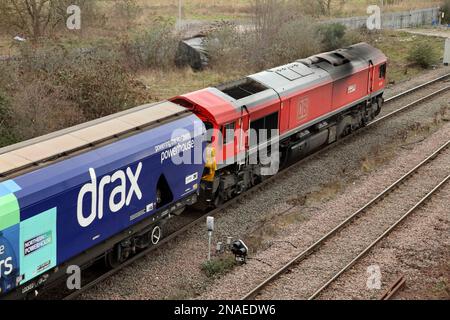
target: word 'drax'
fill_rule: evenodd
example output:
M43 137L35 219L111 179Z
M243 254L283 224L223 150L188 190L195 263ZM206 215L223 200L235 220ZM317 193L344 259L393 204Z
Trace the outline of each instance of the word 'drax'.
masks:
M121 210L125 206L129 206L134 194L140 201L142 198L142 193L138 184L138 180L142 169L142 163L139 163L134 173L131 168L127 168L125 172L120 170L111 175L104 176L97 184L97 178L95 170L91 168L89 170L91 182L86 184L82 187L78 196L77 207L77 216L78 222L81 227L88 227L94 222L97 217L100 221L103 218L105 197L108 202L109 208L111 212L115 213ZM89 194L91 194L91 204L89 213L86 217L83 206L84 198ZM108 200L105 194L105 186L109 184L118 183L118 184L111 192Z

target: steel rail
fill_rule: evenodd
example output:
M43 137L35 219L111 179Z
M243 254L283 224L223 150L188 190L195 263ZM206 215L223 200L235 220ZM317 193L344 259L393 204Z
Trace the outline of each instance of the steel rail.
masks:
M294 265L300 262L319 248L324 243L357 218L364 212L382 199L403 182L410 178L413 175L421 168L450 146L450 141L448 141L420 163L397 180L371 200L322 237L292 259L282 267L244 296L241 300L248 300L255 297L267 286L288 270Z
M195 226L205 222L206 216L215 216L220 212L232 206L240 201L244 198L253 194L265 187L267 185L286 175L290 169L295 168L301 165L312 158L324 153L334 147L343 143L358 134L362 132L364 128L370 127L380 122L379 119L368 124L367 126L360 129L330 145L304 158L281 171L279 174L268 179L251 189L227 202L223 205L205 214L184 226L163 239L156 245L142 251L125 262L118 267L111 270L89 283L85 285L80 289L64 297L64 300L73 300L89 289L100 283L106 279L117 273L122 269L153 251L163 246L172 240L183 234ZM450 77L450 73L432 80L385 100L386 104L400 99L414 92ZM386 119L417 105L426 100L441 94L444 90L441 89L423 98L417 100L399 109L390 113L388 117L384 116L382 119ZM289 211L293 206L285 211ZM446 87L444 91L449 89Z
M320 288L312 295L307 300L313 300L346 271L350 268L371 250L371 249L388 235L401 223L414 212L416 211L428 200L444 185L450 180L450 175L449 175L437 185L424 197L418 202L390 227L367 247L356 257L330 279Z
M383 121L408 109L414 106L422 103L426 101L449 90L450 86L447 86L430 94L426 96L416 100L406 105L387 114L381 117L376 119L369 124L373 125Z
M390 287L381 297L380 300L388 300L392 298L405 284L406 282L404 275L401 275Z
M419 90L430 85L440 81L444 80L450 76L450 73L448 73L436 78L417 86L398 94L391 97L385 100L385 102L390 102L404 96Z

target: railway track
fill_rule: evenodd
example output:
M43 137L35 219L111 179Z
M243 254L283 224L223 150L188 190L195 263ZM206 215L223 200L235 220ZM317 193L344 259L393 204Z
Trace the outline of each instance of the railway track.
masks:
M290 282L294 286L305 281L310 278L312 284L320 284L312 293L307 289L300 292L294 298L306 298L310 300L317 298L323 292L346 271L349 269L409 216L417 210L428 200L445 184L450 180L450 169L445 164L450 163L450 141L447 142L421 162L359 209L352 214L345 220L290 261L257 286L241 299L245 300L257 298L280 297L281 286L285 291L292 287L285 282ZM424 177L432 177L433 182L427 181ZM339 264L338 268L328 262L335 262ZM281 277L290 271L286 279ZM403 202L404 206L398 204L399 200ZM361 248L361 243L365 243L365 246ZM409 207L409 203L415 204ZM323 281L324 275L327 280ZM314 280L310 277L315 276Z
M396 295L397 292L405 285L406 281L405 276L403 275L401 275L389 288L382 296L380 299L381 300L389 300Z
M195 226L204 223L207 216L214 216L226 209L234 206L247 197L255 193L274 182L278 179L282 179L293 167L299 166L313 157L317 156L324 153L328 150L347 141L353 137L385 120L423 103L449 90L450 86L445 85L444 87L434 91L385 115L384 115L361 129L331 145L330 145L307 157L306 157L280 172L277 176L271 177L252 189L227 202L220 207L205 214L198 212L191 212L193 217L192 220L164 238L158 245L150 247L134 256L118 267L100 275L94 279L82 285L81 289L70 293L61 298L65 300L74 300L84 292L95 286L141 258L149 253L162 247L168 243L186 232ZM450 73L448 73L390 98L386 99L385 103L388 105L393 102L398 101L412 94L420 91L440 82L444 81L450 77Z

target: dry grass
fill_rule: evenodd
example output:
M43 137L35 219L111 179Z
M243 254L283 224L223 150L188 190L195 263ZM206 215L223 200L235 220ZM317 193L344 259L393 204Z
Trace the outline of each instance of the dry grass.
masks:
M395 157L395 149L392 147L387 148L383 147L377 147L373 148L369 154L363 157L361 161L361 168L363 172L368 173L373 171L377 169Z
M398 137L401 141L401 148L410 150L414 150L414 146L418 143L422 141L433 132L435 132L441 128L445 123L449 121L448 115L450 111L450 104L443 104L440 110L434 114L434 118L432 122L424 123L415 122L397 133ZM391 147L381 146L375 147L365 156L361 160L361 167L362 171L368 173L380 168L383 165L394 159L398 149L395 145L389 146Z
M200 73L192 71L189 67L184 69L175 69L166 71L156 70L149 70L143 71L137 76L138 80L144 84L147 88L149 95L153 101L159 101L173 97L181 94L198 90L211 86L229 81L240 77L246 75L245 70L241 73L220 73L209 69Z

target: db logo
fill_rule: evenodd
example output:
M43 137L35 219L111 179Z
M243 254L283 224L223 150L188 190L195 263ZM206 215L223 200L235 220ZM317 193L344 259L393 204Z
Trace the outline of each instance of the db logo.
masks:
M297 109L297 116L298 120L303 120L307 118L308 117L309 109L309 100L308 98L304 98L300 100Z
M348 87L348 94L349 94L353 93L357 91L357 87L355 83L354 85L352 85Z

